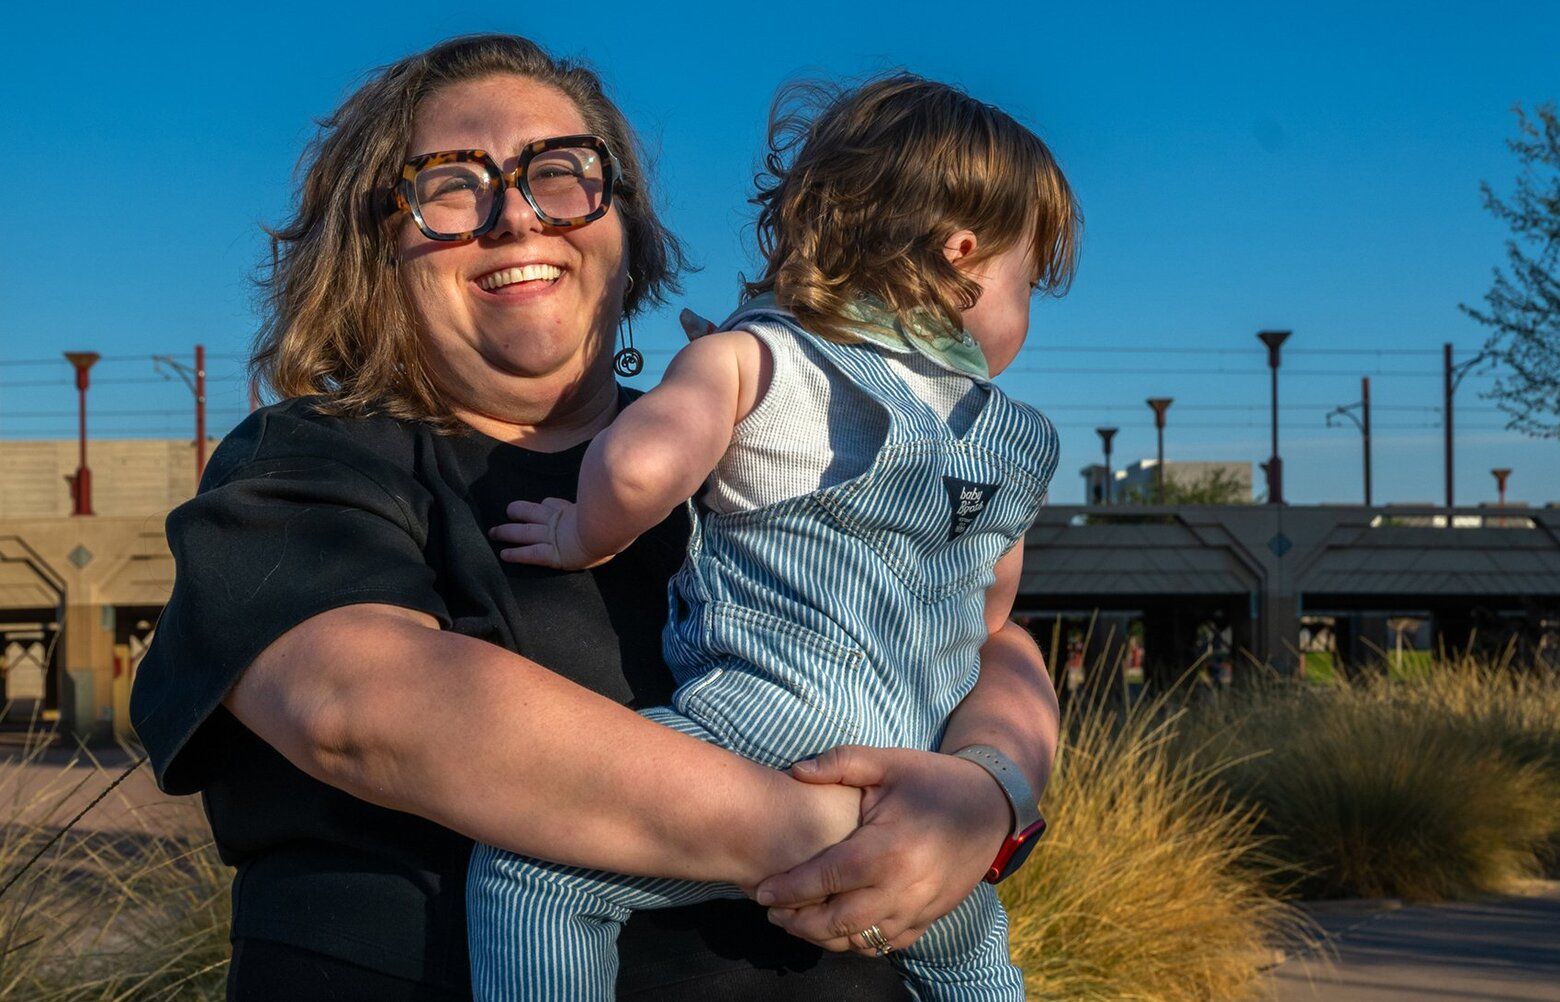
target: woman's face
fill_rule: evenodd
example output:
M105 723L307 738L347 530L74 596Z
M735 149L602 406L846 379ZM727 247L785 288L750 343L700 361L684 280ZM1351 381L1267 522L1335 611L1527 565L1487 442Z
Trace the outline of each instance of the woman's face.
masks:
M541 224L519 190L505 190L501 218L490 232L472 241L446 242L428 240L408 217L399 231L400 277L440 385L458 416L490 432L490 423L535 425L600 398L612 382L610 359L626 281L624 226L615 207L598 220L573 230L552 230ZM515 168L521 148L537 139L588 132L577 106L560 91L522 76L496 75L446 86L424 100L418 112L408 155L456 149L485 149L507 173Z

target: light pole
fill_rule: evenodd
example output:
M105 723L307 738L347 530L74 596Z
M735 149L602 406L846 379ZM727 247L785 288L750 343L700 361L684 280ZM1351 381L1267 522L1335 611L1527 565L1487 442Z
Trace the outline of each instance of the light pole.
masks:
M1482 352L1454 366L1452 359L1453 347L1451 343L1443 343L1443 392L1445 491L1447 509L1454 507L1454 462L1453 447L1454 433L1453 400L1454 394L1464 376L1485 358Z
M1338 407L1326 415L1326 423L1328 427L1336 427L1335 418L1347 418L1355 423L1362 433L1364 504L1369 508L1372 504L1372 469L1370 382L1369 377L1361 377L1361 399L1355 403Z
M1104 483L1103 500L1106 505L1111 505L1112 481L1112 442L1119 429L1115 427L1101 427L1095 429L1102 442L1104 461Z
M1173 402L1173 398L1147 398L1146 403L1154 412L1157 442L1156 477L1156 503L1163 504L1165 496L1164 452L1164 431L1166 420L1166 412Z
M73 516L90 516L94 514L91 503L91 475L87 458L87 393L90 383L89 371L101 356L95 352L64 352L65 357L75 369L79 401L79 465L72 484L73 506Z
M1506 501L1507 482L1512 471L1510 468L1496 468L1491 470L1491 472L1497 482L1498 492L1498 504L1504 508Z
M1280 348L1291 335L1291 330L1270 330L1257 333L1258 338L1266 345L1268 352L1268 363L1271 373L1271 457L1264 468L1268 478L1268 501L1273 504L1283 504L1282 481L1282 461L1279 454L1278 372L1280 364Z
M197 484L203 474L206 458L206 410L204 346L197 343L195 347L193 369L176 360L171 356L153 356L154 368L161 373L164 366L172 370L183 380L193 393L195 401Z

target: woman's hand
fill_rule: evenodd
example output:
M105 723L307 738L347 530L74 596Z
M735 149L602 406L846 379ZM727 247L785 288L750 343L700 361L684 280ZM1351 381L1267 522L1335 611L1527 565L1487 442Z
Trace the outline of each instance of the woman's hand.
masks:
M768 878L757 886L755 898L770 909L770 920L794 935L833 951L874 952L855 934L874 924L896 948L910 944L934 921L949 912L980 883L1012 826L1011 810L1000 787L981 766L953 756L913 750L842 746L792 768L793 775L808 782L862 787L862 825L843 841L789 871Z

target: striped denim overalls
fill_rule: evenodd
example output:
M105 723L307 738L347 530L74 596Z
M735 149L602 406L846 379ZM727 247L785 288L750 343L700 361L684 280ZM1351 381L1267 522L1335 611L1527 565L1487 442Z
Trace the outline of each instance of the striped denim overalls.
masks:
M1056 435L1044 416L987 384L985 405L962 436L908 388L874 345L837 345L803 331L786 313L749 311L727 320L726 329L748 329L767 343L778 337L804 338L814 360L836 368L887 414L887 435L868 470L846 481L752 511L696 514L686 563L672 581L664 654L679 683L670 706L643 711L653 719L779 769L843 743L935 750L949 715L977 680L979 650L985 641L984 598L997 559L1021 538L1035 516L1056 463ZM631 877L549 864L479 845L473 856L467 897L475 997L575 1002L613 998L618 930L632 909L674 906L740 894L731 886ZM1022 974L1009 962L1006 917L991 886L984 884L910 947L890 956L921 1000L1022 1000ZM831 426L831 436L859 433Z

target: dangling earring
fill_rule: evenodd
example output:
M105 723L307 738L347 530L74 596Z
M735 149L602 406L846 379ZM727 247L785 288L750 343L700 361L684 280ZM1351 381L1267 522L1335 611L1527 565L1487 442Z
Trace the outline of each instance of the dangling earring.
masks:
M619 376L630 377L637 376L643 369L643 355L634 345L631 319L625 316L619 330L620 349L615 353L613 362L615 371ZM626 329L626 344L623 343Z
M642 371L644 362L642 354L634 345L631 319L626 312L619 327L619 337L620 347L614 356L613 362L614 370L619 376L628 377L636 376ZM630 273L625 291L625 299L634 286L633 277Z

